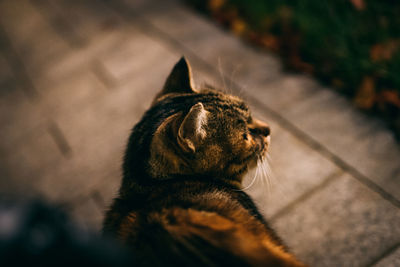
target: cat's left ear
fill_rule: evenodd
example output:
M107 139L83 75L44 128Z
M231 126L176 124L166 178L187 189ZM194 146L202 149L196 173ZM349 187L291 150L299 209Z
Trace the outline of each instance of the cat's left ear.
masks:
M183 120L179 128L177 136L177 140L180 147L186 152L195 152L196 150L207 135L205 128L207 124L207 119L208 111L205 110L203 104L200 102L192 106L190 110Z
M191 76L191 69L189 64L185 57L182 57L176 64L169 75L161 92L157 94L153 103L159 98L164 95L171 93L197 93L195 92Z

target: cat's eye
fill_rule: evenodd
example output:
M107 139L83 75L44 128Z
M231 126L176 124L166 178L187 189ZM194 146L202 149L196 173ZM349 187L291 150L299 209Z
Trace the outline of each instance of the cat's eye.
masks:
M243 133L243 136L244 140L248 140L248 134L247 133Z

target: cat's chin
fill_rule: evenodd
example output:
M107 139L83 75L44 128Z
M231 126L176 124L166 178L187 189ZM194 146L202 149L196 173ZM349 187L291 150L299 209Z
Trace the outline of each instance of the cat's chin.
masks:
M251 186L254 181L254 180L258 174L257 173L258 164L256 163L259 162L255 160L255 161L248 165L248 171L244 174L241 185L242 185L242 188L245 189Z

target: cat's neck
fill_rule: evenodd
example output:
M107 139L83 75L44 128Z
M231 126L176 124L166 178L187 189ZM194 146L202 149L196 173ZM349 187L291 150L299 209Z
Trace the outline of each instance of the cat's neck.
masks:
M151 193L159 188L165 188L174 185L178 183L189 182L193 182L201 186L201 185L206 187L208 186L212 187L217 186L223 188L228 191L240 191L242 186L240 180L230 177L219 177L215 175L211 174L192 175L184 174L177 174L168 176L168 178L164 177L154 177L147 173L142 171L143 172L131 173L130 172L130 176L124 176L120 190L120 196L123 198L129 198L132 196L145 196Z

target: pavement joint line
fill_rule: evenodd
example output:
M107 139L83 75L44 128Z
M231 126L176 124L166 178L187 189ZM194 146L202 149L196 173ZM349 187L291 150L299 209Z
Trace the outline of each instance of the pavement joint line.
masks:
M391 247L375 259L371 261L371 263L366 265L366 266L371 267L375 266L378 262L385 258L389 256L398 249L400 248L400 243L398 243Z
M91 69L97 79L108 89L113 89L116 87L117 83L116 79L115 79L109 71L104 67L103 63L98 60L94 60L92 64L90 65L92 65Z
M14 48L2 24L0 22L0 42L3 46L2 48L4 52L4 56L12 71L16 81L19 85L20 88L24 93L27 98L32 101L35 98L39 96L39 95L31 79L30 79L26 69L17 52Z
M294 136L332 162L341 169L347 172L358 181L366 186L371 190L379 194L383 198L398 208L400 208L400 201L359 171L332 152L325 146L308 134L296 126L287 119L274 110L258 100L255 96L250 95L243 92L242 94L253 104L265 112L283 128L290 132ZM201 58L189 48L158 28L140 14L139 14L123 4L114 2L105 4L115 11L116 14L121 17L121 13L125 20L134 20L140 24L144 29L136 28L150 37L160 39L172 46L172 47L179 48L196 60L200 64L206 69L213 69L216 73L218 72L212 64L210 64ZM232 90L237 93L240 86L234 81L230 81L229 77L225 77L226 82L231 82L233 86Z
M53 139L56 145L60 151L63 156L67 158L71 156L72 152L70 145L68 143L66 138L59 127L58 126L54 121L49 121L47 129L50 135Z
M327 175L326 180L325 178L322 182L308 190L298 197L279 210L274 215L269 218L269 221L273 223L275 221L279 219L279 218L293 210L297 206L304 201L308 199L318 192L324 188L325 188L344 174L343 170L338 170L331 174Z

